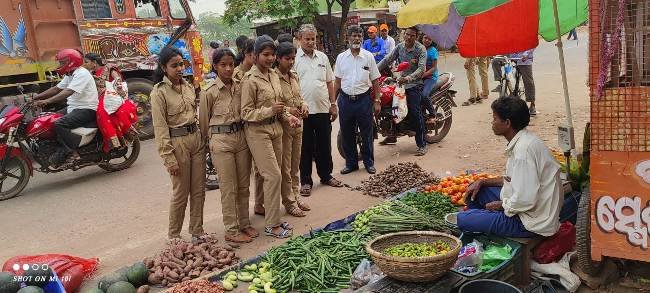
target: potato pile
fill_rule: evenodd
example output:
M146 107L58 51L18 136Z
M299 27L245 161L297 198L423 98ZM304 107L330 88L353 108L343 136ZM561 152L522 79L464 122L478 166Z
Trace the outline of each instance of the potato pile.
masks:
M239 261L239 259L236 255L233 247L227 244L218 245L217 235L207 235L201 237L197 243L192 243L182 240L176 240L172 242L162 251L154 257L145 258L143 261L150 273L148 282L153 285L159 285L170 287L175 284L197 278L213 272L218 271Z
M439 180L435 175L425 172L416 162L405 162L389 166L386 170L371 176L366 180L362 181L362 184L354 189L362 192L366 195L385 198L397 195L404 191L427 184L436 184Z
M186 281L176 285L170 289L169 293L185 293L189 292L198 293L224 293L223 289L219 284L212 283L207 280L198 280L196 281Z

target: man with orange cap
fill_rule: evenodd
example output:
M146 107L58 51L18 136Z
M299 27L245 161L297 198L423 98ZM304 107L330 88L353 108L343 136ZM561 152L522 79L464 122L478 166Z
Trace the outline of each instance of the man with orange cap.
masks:
M386 53L388 54L394 50L396 46L395 40L389 35L389 26L386 24L381 24L380 27L379 32L380 30L380 36L383 40L385 44L386 48Z
M370 26L367 31L368 35L368 39L365 40L362 47L364 50L369 51L373 55L376 62L379 63L383 59L387 52L384 40L377 36L377 28L374 26Z

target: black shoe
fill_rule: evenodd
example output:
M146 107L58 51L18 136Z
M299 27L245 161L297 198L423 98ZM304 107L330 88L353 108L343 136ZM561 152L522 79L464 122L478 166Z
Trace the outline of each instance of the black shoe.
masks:
M378 143L381 145L395 144L396 142L396 137L387 137L382 141Z
M375 174L376 172L376 171L375 167L371 166L370 167L366 167L366 171L370 174Z
M358 166L357 168L352 168L347 167L343 168L340 172L340 174L344 175L358 170Z

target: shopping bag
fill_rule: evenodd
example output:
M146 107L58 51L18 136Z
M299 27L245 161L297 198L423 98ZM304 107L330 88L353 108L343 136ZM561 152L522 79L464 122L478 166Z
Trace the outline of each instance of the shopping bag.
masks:
M106 81L105 86L104 106L108 114L112 114L123 104L124 100L128 98L128 87L126 82L116 80L112 82Z
M22 275L24 272L23 268L25 265L29 266L28 269L40 269L47 270L47 268L51 269L56 275L65 289L65 292L75 292L80 286L83 281L91 276L97 268L100 259L95 258L87 259L68 255L58 254L48 254L44 255L16 256L6 261L2 267L2 271L15 273L17 275Z
M392 109L392 115L393 113L395 123L399 123L406 117L408 113L408 109L406 96L405 89L402 85L398 85L395 89L393 96Z

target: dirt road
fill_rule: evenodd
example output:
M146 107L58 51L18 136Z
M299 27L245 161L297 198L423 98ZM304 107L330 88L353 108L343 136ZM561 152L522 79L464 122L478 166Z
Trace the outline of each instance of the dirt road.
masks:
M151 140L143 143L141 156L131 169L116 173L106 173L98 168L53 175L36 174L21 197L0 202L0 263L15 255L62 253L85 257L99 257L101 261L100 275L141 259L163 246L166 239L170 182ZM490 99L479 105L455 108L453 126L448 136L442 143L430 146L428 155L423 158L413 156L416 148L412 138L401 138L396 146L375 146L376 167L380 171L391 164L403 161L416 161L425 169L442 174L477 168L496 173L501 172L504 161L503 152L506 141L492 134L490 104L496 94L492 94ZM533 119L531 129L543 138L550 147L557 147L556 127L564 118L564 104L557 51L554 44L542 43L535 53L534 73L537 89L538 116ZM316 185L313 196L304 200L314 208L306 218L284 218L292 223L300 234L374 204L380 200L345 189L337 189ZM587 69L587 43L571 41L566 46L567 65L577 142L581 147L583 128L589 117L588 94L586 85ZM468 97L467 81L463 67L464 60L456 54L446 54L439 61L441 72L450 71L456 75L457 101L459 105ZM205 230L223 235L218 191L209 191L207 195L205 210ZM253 256L281 242L264 237L250 244L244 245L239 253L242 258ZM341 177L337 172L344 166L340 156L335 152L335 176L353 187L369 176L364 170ZM263 227L263 218L252 215L253 226L261 231ZM334 128L333 138L338 130L338 121ZM496 85L491 79L491 89ZM581 39L587 39L583 32Z

